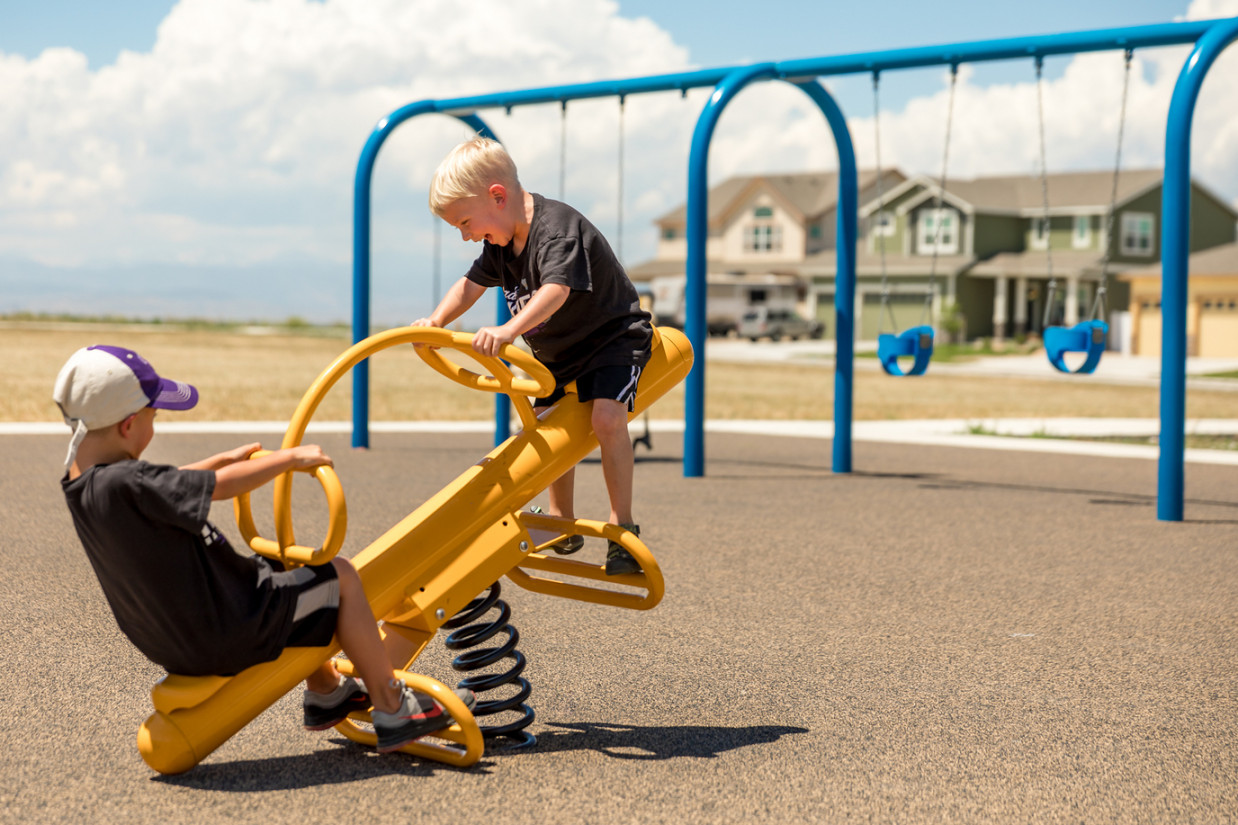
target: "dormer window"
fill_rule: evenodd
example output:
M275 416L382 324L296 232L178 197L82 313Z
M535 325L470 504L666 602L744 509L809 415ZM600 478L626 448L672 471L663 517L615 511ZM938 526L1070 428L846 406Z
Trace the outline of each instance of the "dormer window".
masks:
M871 232L873 236L889 237L894 235L896 222L894 216L889 210L881 210L872 216Z
M1049 223L1048 219L1041 217L1032 219L1031 232L1031 248L1036 249L1047 249L1049 242Z
M956 210L944 209L923 209L919 215L918 250L920 254L931 254L935 251L940 254L956 254L958 250L958 216Z
M751 223L744 228L744 252L762 254L780 252L782 248L782 230L781 226L776 225L773 219L774 211L770 206L757 206L752 211Z
M1149 257L1154 254L1154 246L1153 239L1155 220L1154 215L1150 213L1122 212L1120 243L1121 254L1134 256Z
M1078 249L1091 247L1091 217L1086 215L1076 215L1073 220L1072 247Z

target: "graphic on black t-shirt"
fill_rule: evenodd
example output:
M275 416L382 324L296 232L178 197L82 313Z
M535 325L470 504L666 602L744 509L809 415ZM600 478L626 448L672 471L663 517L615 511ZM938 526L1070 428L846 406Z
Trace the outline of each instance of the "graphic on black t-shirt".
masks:
M516 316L542 284L561 284L571 289L566 301L553 315L523 335L536 357L552 371L560 387L584 372L604 366L643 366L648 362L652 337L649 314L641 309L637 292L603 235L580 213L568 205L533 194L534 212L524 250L517 256L510 245L500 247L487 241L466 277L484 287L501 286L508 309Z

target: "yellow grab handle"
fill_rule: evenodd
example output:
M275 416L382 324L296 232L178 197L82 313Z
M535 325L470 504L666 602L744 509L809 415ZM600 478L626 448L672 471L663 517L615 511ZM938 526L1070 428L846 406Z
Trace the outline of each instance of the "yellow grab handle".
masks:
M319 548L296 545L291 524L291 504L288 497L277 498L275 502L275 517L278 541L260 537L254 524L249 493L243 493L234 498L234 510L237 523L243 538L255 553L292 565L320 565L332 559L342 547L347 527L347 514L345 498L338 476L330 466L321 466L296 471L312 473L322 486L327 498L329 517L326 539ZM251 459L269 455L272 451L260 450L250 455Z
M657 606L664 594L664 580L660 568L647 547L635 534L616 525L605 522L569 519L522 511L516 515L523 529L550 532L554 537L539 545L539 549L566 533L615 541L632 555L641 566L642 573L608 576L603 566L533 552L506 574L509 579L522 588L547 595L630 609L647 610ZM528 569L593 581L643 588L645 594L593 587L529 574Z
M429 328L423 329L447 333L447 343L416 347L416 352L428 365L441 374L467 387L484 391L501 392L509 395L525 428L532 429L537 422L530 402L525 397L542 397L550 395L555 390L555 379L548 369L531 355L510 344L503 345L499 357L484 356L472 348L473 334ZM447 347L468 355L492 373L484 377L446 359L437 351L436 347ZM503 360L510 362L528 374L530 378L517 378Z

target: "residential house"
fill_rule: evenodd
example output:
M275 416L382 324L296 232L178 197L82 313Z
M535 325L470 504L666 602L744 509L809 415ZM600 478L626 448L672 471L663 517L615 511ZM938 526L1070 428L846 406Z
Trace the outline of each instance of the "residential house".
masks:
M1000 176L948 181L944 191L928 176L907 177L890 169L879 192L875 172L861 173L857 261L856 330L861 341L923 323L957 330L962 338L1037 335L1047 324L1072 324L1091 317L1101 285L1105 287L1105 317L1128 308L1130 286L1115 275L1160 258L1160 170L1124 170L1119 177L1112 229L1107 219L1113 190L1112 172L1081 172L1034 176ZM771 272L795 274L804 283L804 310L824 322L832 335L835 266L836 174L806 173L795 175L748 176L728 179L710 191L708 272ZM1200 250L1234 241L1238 212L1193 181L1191 250ZM686 254L684 206L657 220L660 237L656 259L631 269L634 280L683 271ZM1045 187L1050 201L1046 221Z
M1238 358L1238 243L1230 243L1191 254L1188 261L1186 337L1187 355L1208 358ZM1134 354L1152 356L1161 355L1161 271L1159 263L1155 267L1133 270L1122 275L1122 280L1129 284L1130 298L1131 336Z
M710 291L733 294L737 277L764 283L782 282L781 276L793 276L798 280L800 299L806 299L810 281L802 275L804 262L836 248L838 177L836 172L815 172L798 174L738 176L726 180L711 189L708 206L707 277ZM683 276L687 256L686 203L656 220L659 236L655 258L627 270L633 281L650 281L661 276ZM878 178L874 171L860 171L857 176L860 199L876 197ZM902 183L906 177L896 170L886 170L881 177L882 188L889 189ZM833 324L832 312L826 319L828 334Z

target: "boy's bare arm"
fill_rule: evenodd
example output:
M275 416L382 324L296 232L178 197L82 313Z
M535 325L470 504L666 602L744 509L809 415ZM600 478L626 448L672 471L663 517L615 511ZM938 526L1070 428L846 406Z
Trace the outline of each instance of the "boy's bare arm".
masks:
M323 465L333 466L333 462L318 445L308 444L276 451L256 459L231 463L216 470L216 485L211 499L215 501L225 500L251 491L289 470L311 468Z
M495 327L484 327L475 334L473 341L473 348L482 354L495 356L503 345L513 342L517 337L539 325L547 319L565 303L570 293L570 287L562 284L544 284L536 290L525 306L505 324Z
M184 470L217 470L225 466L247 459L254 452L261 449L261 444L256 442L249 444L243 445L233 449L181 467Z

